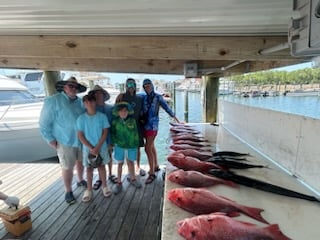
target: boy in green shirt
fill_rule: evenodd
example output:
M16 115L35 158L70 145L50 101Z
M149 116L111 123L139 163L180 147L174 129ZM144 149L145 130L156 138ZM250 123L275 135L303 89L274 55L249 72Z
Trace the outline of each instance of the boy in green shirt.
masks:
M139 145L139 137L138 130L135 118L132 116L134 112L133 111L130 104L126 102L118 102L114 107L113 112L114 118L111 125L111 138L114 145L114 157L118 162L118 182L114 185L112 190L114 194L118 194L122 189L122 184L121 179L122 173L122 169L124 161L126 158L129 173L130 177L128 179L132 185L138 188L141 188L141 183L135 176L134 164L136 160L137 156L137 152Z

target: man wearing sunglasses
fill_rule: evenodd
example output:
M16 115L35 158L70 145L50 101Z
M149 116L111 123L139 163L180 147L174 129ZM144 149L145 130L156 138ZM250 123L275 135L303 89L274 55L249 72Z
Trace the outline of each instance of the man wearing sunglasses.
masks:
M57 82L56 87L58 93L52 96L47 97L44 101L44 104L41 112L39 121L40 133L50 146L56 149L61 167L63 180L65 189L65 201L70 205L76 202L72 191L73 167L76 166L78 178L78 186L86 187L87 183L83 178L83 174L82 155L80 147L80 142L77 136L76 121L79 115L85 112L81 99L77 98L77 93L86 92L86 86L79 84L75 77L71 77L67 80Z

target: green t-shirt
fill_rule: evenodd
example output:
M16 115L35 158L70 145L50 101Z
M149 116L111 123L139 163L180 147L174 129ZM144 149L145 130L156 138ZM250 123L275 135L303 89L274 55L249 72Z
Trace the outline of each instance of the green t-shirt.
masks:
M129 117L126 119L122 119L119 117L114 118L112 121L111 133L112 143L122 148L137 148L139 145L139 138L138 131L136 123L136 121L133 117Z

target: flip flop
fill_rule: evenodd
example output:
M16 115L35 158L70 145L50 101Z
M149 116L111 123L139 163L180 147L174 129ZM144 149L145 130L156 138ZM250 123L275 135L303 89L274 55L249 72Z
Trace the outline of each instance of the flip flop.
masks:
M156 166L154 169L155 172L157 172L161 170L159 167L160 166Z
M94 190L98 190L100 187L102 183L102 181L100 180L98 180L94 183L93 188Z
M110 175L108 179L113 183L114 183L114 184L118 182L118 178L114 175Z
M92 195L92 191L86 190L85 189L82 199L83 202L87 202L91 201Z
M145 184L149 184L153 182L155 180L156 176L155 174L150 174L147 179L146 178Z
M104 196L105 198L106 196L106 198L111 196L112 194L112 192L107 188L109 187L104 187L102 188L102 192Z

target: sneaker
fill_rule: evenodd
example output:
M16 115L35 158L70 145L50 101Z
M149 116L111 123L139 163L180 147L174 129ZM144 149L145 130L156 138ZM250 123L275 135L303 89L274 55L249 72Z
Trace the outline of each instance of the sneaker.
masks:
M141 188L142 186L141 182L137 179L131 180L132 179L129 180L130 184L131 184L137 188Z
M119 184L114 184L112 188L112 191L115 195L121 192L122 190L122 184L117 183Z
M83 181L77 182L77 186L80 187L88 188L87 187L87 182L85 180L81 180Z
M71 192L67 192L65 195L65 199L66 203L68 203L70 205L74 204L76 201L76 200L73 195L73 194L72 190Z

